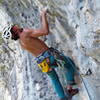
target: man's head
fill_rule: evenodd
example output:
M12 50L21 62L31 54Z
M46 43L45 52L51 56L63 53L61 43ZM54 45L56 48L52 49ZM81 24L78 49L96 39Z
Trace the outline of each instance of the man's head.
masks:
M19 38L20 33L23 31L23 28L21 28L17 25L13 25L9 24L11 25L6 25L8 26L4 28L3 31L2 37L5 39L7 39L18 40Z

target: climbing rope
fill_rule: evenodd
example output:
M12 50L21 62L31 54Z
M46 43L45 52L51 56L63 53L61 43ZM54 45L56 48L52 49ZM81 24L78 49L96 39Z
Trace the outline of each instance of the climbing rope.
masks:
M92 100L91 96L87 87L83 78L79 72L79 74L81 79L86 90L88 95L89 99Z
M92 98L87 87L85 82L83 78L83 77L87 76L85 74L84 76L80 74L80 72L76 69L75 69L73 65L75 63L73 63L68 59L71 63L73 68L77 71L81 79L86 90L88 95L89 99L92 100Z

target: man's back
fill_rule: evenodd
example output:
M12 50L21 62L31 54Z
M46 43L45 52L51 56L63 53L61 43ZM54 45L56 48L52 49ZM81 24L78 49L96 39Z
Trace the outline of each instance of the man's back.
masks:
M48 49L48 47L43 41L38 38L38 37L42 36L47 35L49 34L49 30L48 23L46 15L47 13L46 9L43 9L41 14L41 18L42 24L40 28L38 29L24 29L22 33L20 35L19 33L20 39L19 38L20 42L20 43L23 49L25 49L32 53L34 56L37 56L42 53Z
M37 56L42 53L48 49L48 46L41 40L36 37L30 37L29 34L31 33L26 32L28 33L24 32L20 35L20 40L19 40L22 48L29 51L30 52L35 56Z

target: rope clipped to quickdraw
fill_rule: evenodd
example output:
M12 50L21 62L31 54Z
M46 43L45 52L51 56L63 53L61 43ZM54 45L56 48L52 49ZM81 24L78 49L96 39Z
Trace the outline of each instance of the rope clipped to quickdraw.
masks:
M62 68L64 68L64 66L65 62L62 60L55 58L58 66Z

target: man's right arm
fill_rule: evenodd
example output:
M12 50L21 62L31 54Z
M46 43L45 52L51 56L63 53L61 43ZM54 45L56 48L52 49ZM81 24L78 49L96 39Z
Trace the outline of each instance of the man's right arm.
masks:
M41 24L42 22L41 28L37 29L28 29L30 33L30 36L33 37L38 37L46 35L50 34L49 33L49 27L46 14L47 14L47 11L46 10L42 10L41 17Z

